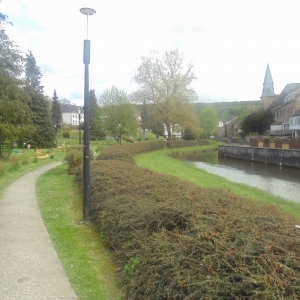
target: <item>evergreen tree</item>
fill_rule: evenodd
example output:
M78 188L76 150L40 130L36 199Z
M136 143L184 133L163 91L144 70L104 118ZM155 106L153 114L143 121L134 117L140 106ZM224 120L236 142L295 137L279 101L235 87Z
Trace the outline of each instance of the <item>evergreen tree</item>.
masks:
M105 133L103 129L101 118L101 109L99 105L98 104L97 99L95 94L95 90L90 90L89 93L89 106L90 126L90 140L100 140L105 139Z
M57 132L60 127L60 123L62 122L62 115L60 105L58 101L58 99L57 94L55 89L54 92L52 99L53 100L52 102L51 115L52 121L55 127L56 131Z
M28 104L30 101L28 94L22 89L23 83L22 81L15 78L7 72L0 68L0 141L0 158L9 156L11 149L11 141L24 141L24 137L35 129L31 124L31 112Z
M30 105L29 105L32 112L32 120L36 130L34 133L27 137L27 143L31 144L34 147L49 148L54 146L54 127L52 123L51 118L49 111L49 105L45 97L42 92L42 89L40 85L42 74L39 67L36 65L36 61L31 51L26 55L25 64L25 79L26 85L25 89L31 99Z
M42 92L43 87L40 86L41 78L42 78L42 74L39 67L36 65L36 61L31 51L29 51L29 54L26 54L25 65L25 73L26 83L30 85L36 90Z
M49 105L47 101L42 93L37 91L31 86L27 85L25 89L31 99L30 105L29 105L32 112L32 122L36 129L33 133L27 136L26 142L34 147L45 148L50 148L54 146L55 134L55 129L53 125L49 111Z
M16 76L20 75L23 69L22 68L23 57L18 47L7 35L5 29L6 24L11 24L11 22L7 21L7 16L1 13L0 14L0 158L7 157L11 152L12 141L23 141L25 135L36 130L31 124L31 112L28 104L30 99L23 88L24 82L16 78Z

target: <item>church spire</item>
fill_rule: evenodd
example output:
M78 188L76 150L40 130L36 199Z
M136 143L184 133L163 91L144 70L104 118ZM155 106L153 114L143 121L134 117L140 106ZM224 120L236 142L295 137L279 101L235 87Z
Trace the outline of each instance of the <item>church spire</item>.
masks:
M267 68L266 71L263 85L263 89L261 98L266 97L275 96L274 89L274 85L270 69L269 64L267 64Z

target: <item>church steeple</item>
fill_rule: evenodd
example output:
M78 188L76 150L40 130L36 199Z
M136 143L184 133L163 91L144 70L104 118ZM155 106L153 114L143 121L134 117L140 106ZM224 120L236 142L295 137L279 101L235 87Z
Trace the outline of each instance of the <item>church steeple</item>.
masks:
M270 69L269 64L267 64L267 68L266 71L263 85L263 89L261 99L264 97L270 97L275 96L274 89L274 85Z
M270 106L276 97L276 95L274 92L274 85L270 69L269 64L267 64L267 67L264 80L262 94L260 98L261 99L263 108L266 109Z

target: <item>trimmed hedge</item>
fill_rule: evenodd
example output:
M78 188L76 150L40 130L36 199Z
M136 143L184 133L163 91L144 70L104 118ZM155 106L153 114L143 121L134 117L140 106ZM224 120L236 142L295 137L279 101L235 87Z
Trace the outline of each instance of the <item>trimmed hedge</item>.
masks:
M168 148L189 147L188 146L206 145L210 145L210 141L204 139L192 140L185 140L181 139L179 140L168 140L166 144Z
M135 164L135 160L133 155L124 147L119 145L114 145L116 146L105 147L107 148L103 149L96 159L97 160L117 160L131 162L129 163Z
M163 149L166 145L161 141L153 141L149 142L146 142L130 144L121 145L116 145L105 148L99 155L96 160L116 160L127 161L132 163L135 164L134 154L135 155L139 154L145 152L146 152Z
M226 190L202 188L170 176L155 173L138 167L129 162L114 160L104 161L98 160L91 163L91 183L92 217L115 257L126 292L126 299L175 299L179 300L218 299L300 299L300 231L295 226L297 221L274 207L260 205L248 199L237 196ZM75 174L82 184L82 170Z

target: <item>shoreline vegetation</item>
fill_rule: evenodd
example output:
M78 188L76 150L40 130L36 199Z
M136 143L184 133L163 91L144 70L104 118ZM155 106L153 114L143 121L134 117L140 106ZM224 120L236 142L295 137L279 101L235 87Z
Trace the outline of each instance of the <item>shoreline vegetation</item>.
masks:
M122 299L122 291L118 289L118 281L114 276L115 269L114 259L104 245L104 241L94 224L81 224L81 205L82 199L78 184L74 182L73 176L67 175L66 166L61 166L50 171L39 179L37 185L37 194L43 217L47 228L74 289L80 299ZM243 197L250 198L263 203L274 204L284 211L300 219L300 205L269 194L260 190L241 184L235 183L174 159L166 155L172 153L175 157L179 152L192 151L208 151L216 149L216 144L213 145L171 149L167 149L140 154L135 157L136 164L146 169L150 169L159 173L171 175L204 187L223 188ZM64 228L63 232L57 228ZM79 254L74 251L78 248ZM59 216L58 211L63 213ZM73 265L75 260L77 265Z

